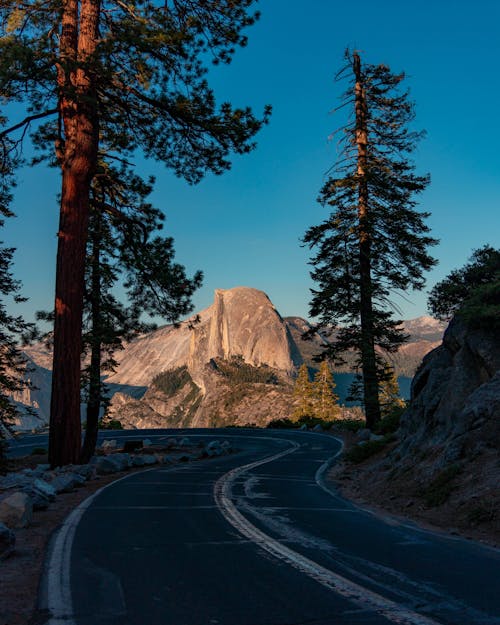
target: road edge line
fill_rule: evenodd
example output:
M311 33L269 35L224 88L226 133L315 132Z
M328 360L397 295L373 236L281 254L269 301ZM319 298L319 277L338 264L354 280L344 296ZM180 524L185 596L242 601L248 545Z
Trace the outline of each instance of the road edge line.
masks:
M44 560L39 587L37 610L48 614L48 619L44 625L77 625L73 619L73 610L71 594L71 554L73 541L76 529L83 515L96 497L109 487L138 473L134 472L123 476L103 486L81 502L64 520L61 526L53 535L49 542L47 553ZM139 472L142 474L160 468L156 466Z
M294 446L284 451L254 462L233 469L219 478L214 485L214 499L222 515L237 531L276 558L285 562L329 589L334 591L349 600L365 608L369 608L398 625L442 625L437 621L412 611L326 568L284 545L277 540L266 534L255 526L238 511L232 500L232 486L235 479L248 470L273 461L296 451L301 445L288 441ZM316 475L322 470L326 472L328 465L341 453L342 448L336 454L320 467Z

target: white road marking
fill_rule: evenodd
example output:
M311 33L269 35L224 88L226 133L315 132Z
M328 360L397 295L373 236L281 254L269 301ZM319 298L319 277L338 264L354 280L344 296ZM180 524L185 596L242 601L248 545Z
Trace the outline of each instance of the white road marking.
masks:
M116 480L104 486L86 499L66 518L56 536L49 558L46 570L47 600L46 607L51 616L45 625L77 625L73 619L73 610L71 592L71 556L72 546L76 529L84 513L96 497L107 488L136 474L130 474ZM143 473L154 469L146 469Z
M244 536L275 557L287 563L329 589L352 601L361 607L369 609L383 616L398 625L440 625L437 621L408 609L350 580L339 575L291 549L260 530L247 520L237 509L232 500L232 488L234 481L244 473L252 469L283 457L296 451L300 446L296 443L289 441L293 447L258 461L243 465L230 471L221 477L214 485L214 498L221 512L228 522ZM319 469L316 475L320 487L323 475L331 463L331 459Z

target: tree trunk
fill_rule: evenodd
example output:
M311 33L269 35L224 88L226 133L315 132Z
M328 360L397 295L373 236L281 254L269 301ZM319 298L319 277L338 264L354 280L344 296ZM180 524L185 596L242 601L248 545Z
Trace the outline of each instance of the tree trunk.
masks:
M61 160L62 182L56 275L53 370L49 442L49 462L53 467L78 462L81 444L80 395L80 366L85 257L89 212L89 200L90 186L97 159L98 133L97 109L91 69L75 69L75 65L88 60L95 50L98 36L99 0L83 0L79 9L77 0L64 0L58 66L59 110L64 129L64 142L57 153Z
M364 399L367 427L371 429L380 419L380 409L378 393L378 383L374 337L372 297L371 260L371 242L368 201L367 166L367 148L368 138L366 97L361 70L360 56L356 52L353 56L353 67L355 75L355 101L357 160L358 192L359 253L360 281L360 311L361 333L361 360L363 375Z
M102 343L101 336L101 305L100 246L101 239L100 224L100 214L95 214L96 227L92 234L91 287L91 320L92 328L91 358L89 370L89 377L88 400L86 414L86 424L85 437L80 459L81 463L86 464L95 452L98 434L99 416L101 404L101 347Z

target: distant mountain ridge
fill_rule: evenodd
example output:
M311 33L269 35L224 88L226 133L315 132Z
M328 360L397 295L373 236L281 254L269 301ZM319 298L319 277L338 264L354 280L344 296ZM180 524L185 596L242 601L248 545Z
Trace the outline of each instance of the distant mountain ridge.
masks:
M137 338L116 354L117 371L105 379L113 393L112 412L127 425L212 425L249 422L264 423L274 418L290 415L292 403L293 376L302 362L314 367L313 356L319 352L328 339L315 334L311 341L303 341L302 334L311 327L309 322L299 317L282 318L266 294L256 289L245 287L237 287L229 290L215 290L213 304L179 326L166 326ZM419 338L407 345L395 361L398 373L411 376L425 353L437 346L435 339L445 326L428 316L406 322L404 327ZM35 364L36 388L14 399L21 404L30 405L38 411L38 422L48 421L48 398L50 394L50 354L41 344L26 348L27 355ZM247 366L263 371L268 368L276 373L275 383L263 383L257 374L255 381L242 384L241 377L242 368ZM181 385L176 394L166 397L165 392L153 384L155 377L164 372L175 372L171 381ZM23 420L20 426L35 427L37 420Z
M392 362L397 376L412 377L426 354L440 344L446 327L445 323L428 316L422 316L411 320L402 322L402 330L411 337L395 354L383 355ZM300 317L287 317L285 320L305 362L312 367L317 367L314 357L321 352L331 339L326 333L321 334L315 333L310 340L303 340L302 335L313 327L311 323ZM345 373L352 372L355 359L354 355L345 355L346 365L341 367L336 367L336 371Z

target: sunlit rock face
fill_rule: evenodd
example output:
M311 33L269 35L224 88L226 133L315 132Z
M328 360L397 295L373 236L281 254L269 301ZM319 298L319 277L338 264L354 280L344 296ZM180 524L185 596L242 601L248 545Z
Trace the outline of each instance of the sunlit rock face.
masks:
M125 410L128 396L137 411L141 406L140 399L159 373L187 366L192 381L200 391L196 397L197 407L201 402L200 397L210 397L215 404L213 389L215 377L208 364L215 359L228 361L235 357L240 358L249 365L257 367L266 365L289 378L296 366L301 364L302 358L286 324L264 292L243 286L227 290L216 290L213 305L178 326L166 326L137 338L115 354L118 365L116 371L106 379L112 393L116 394L114 405L115 411ZM40 415L43 421L48 420L47 399L50 395L50 371L49 377L34 389L15 399L36 408L41 398L45 406ZM34 363L45 368L50 360L50 353L42 347L35 346L29 350ZM154 403L146 411L151 418L151 409L155 412L155 426L165 412L160 405L157 393L149 392L144 396L149 402L154 397ZM168 408L175 404L169 397ZM32 427L33 423L26 421L27 427ZM180 392L179 400L185 400Z
M291 372L296 364L300 364L300 356L286 325L266 294L253 288L239 287L227 290L216 290L213 304L198 315L199 320L192 319L178 327L167 326L134 341L116 356L119 363L116 373L108 378L108 382L138 386L149 385L154 376L163 371L186 365L195 376L198 370L213 358L228 360L234 356L241 356L246 363L256 366L264 364L280 370Z
M234 356L240 356L249 364L256 366L266 364L274 368L286 371L292 371L295 364L300 364L292 352L293 342L286 325L266 294L261 291L250 288L239 287L228 290L215 290L214 304L209 308L208 332L200 332L195 327L190 356L194 358L200 352L205 352L205 360L208 361L212 358L220 358L227 360Z

